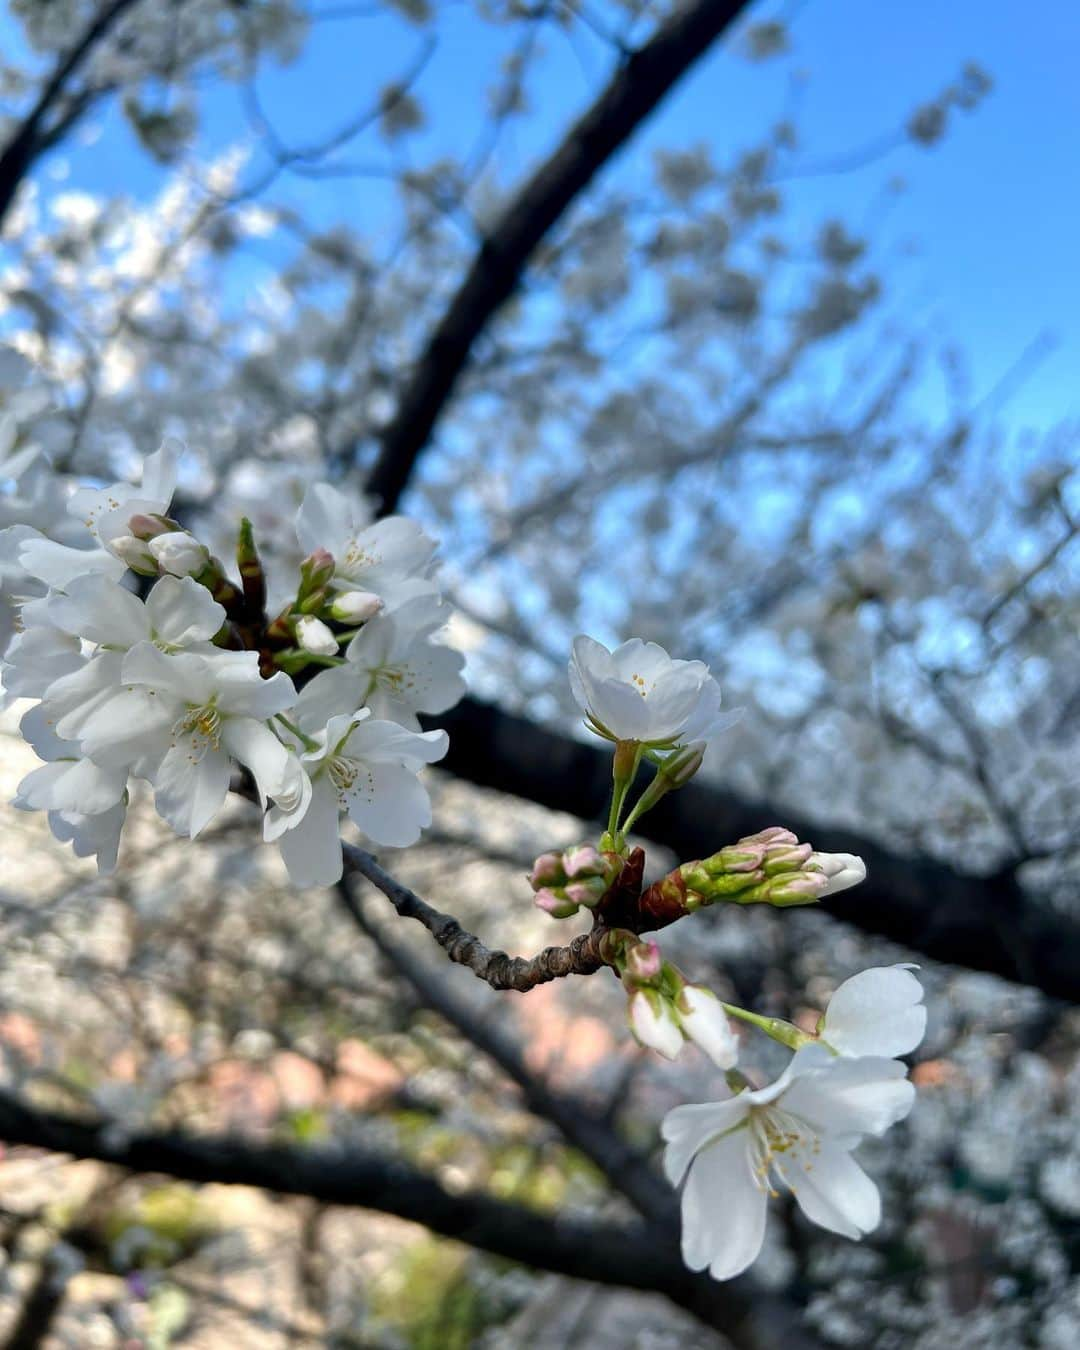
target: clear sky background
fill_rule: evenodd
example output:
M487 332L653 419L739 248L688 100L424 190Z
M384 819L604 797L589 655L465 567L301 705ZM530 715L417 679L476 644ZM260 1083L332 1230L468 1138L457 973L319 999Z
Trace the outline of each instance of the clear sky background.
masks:
M647 172L653 148L707 142L721 161L749 143L782 114L795 71L807 76L797 118L808 162L827 162L874 144L903 125L914 106L936 95L972 59L992 76L995 88L974 113L954 116L946 139L930 150L907 143L859 168L811 175L786 185L793 208L811 223L832 212L858 223L880 208L890 179L906 184L885 213L880 248L899 267L891 305L906 327L958 345L968 357L975 397L989 393L1034 339L1051 334L1056 345L1011 393L1002 415L1014 426L1048 427L1080 415L1080 283L1077 269L1080 7L1070 0L805 0L795 6L757 5L754 19L791 13L791 55L762 64L745 61L732 39L701 62L610 170L614 176ZM285 141L318 139L347 119L372 88L392 81L420 50L424 31L392 17L320 23L300 62L260 77L259 92ZM423 134L409 142L413 163L469 148L482 124L484 83L507 36L474 21L465 7L447 10L435 26L440 39L418 87L430 119ZM504 140L493 162L504 185L518 180L583 106L603 76L608 55L596 43L569 44L551 34L531 90L531 111ZM164 173L136 149L116 113L99 117L96 141L55 157L42 179L46 192L75 188L148 197L161 185ZM386 183L365 179L316 183L285 180L269 200L293 199L315 220L352 222L359 231L378 234L388 220ZM234 85L204 83L199 148L208 152L251 137L247 115ZM392 158L374 133L348 152L350 158L388 164ZM18 41L13 21L0 18L0 42L10 51Z

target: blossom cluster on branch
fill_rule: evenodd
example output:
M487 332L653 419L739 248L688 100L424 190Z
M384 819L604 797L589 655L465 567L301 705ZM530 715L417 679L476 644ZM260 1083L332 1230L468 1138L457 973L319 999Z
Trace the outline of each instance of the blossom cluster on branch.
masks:
M394 517L372 524L362 506L326 484L312 484L298 514L297 533L307 552L294 594L278 615L267 616L265 583L252 529L240 522L235 575L169 513L183 446L169 439L145 463L139 488L126 484L66 490L41 450L27 444L8 468L16 488L4 505L18 512L24 483L50 482L53 504L64 508L48 520L20 520L0 532L6 589L17 605L17 629L4 654L2 677L6 697L36 700L20 721L21 732L44 763L19 784L15 805L47 812L52 832L107 871L115 865L132 777L151 783L158 812L179 833L195 838L220 811L237 770L247 774L265 811L264 837L278 841L292 880L298 885L329 884L342 875L338 814L344 810L374 842L399 846L414 843L430 820L430 803L417 774L446 752L445 732L420 732L416 713L442 711L461 697L463 657L438 639L448 617L434 578L434 543L410 520ZM18 400L4 417L14 444Z
M326 483L310 483L296 516L302 558L291 594L272 610L253 526L240 518L232 571L170 513L185 448L170 438L143 465L140 485L76 486L22 428L42 407L26 390L26 363L1 364L0 450L5 461L0 563L15 628L0 665L5 698L33 700L19 727L43 763L21 780L14 805L47 812L53 833L107 871L115 865L132 778L150 783L158 812L180 835L199 836L240 781L262 806L264 838L278 843L294 885L329 885L343 876L340 816L343 810L372 842L394 846L414 844L432 817L420 771L446 754L446 732L420 730L417 714L444 712L463 694L462 657L439 640L447 618L435 579L434 542L409 518L372 519L364 504ZM866 869L857 856L819 852L779 825L758 831L645 885L643 850L628 843L629 832L663 797L694 778L711 743L732 723L706 664L673 659L657 644L633 639L612 651L584 635L574 641L568 676L588 728L614 747L608 826L596 841L539 856L529 877L539 907L556 920L591 911L593 963L566 962L560 973L610 967L626 987L629 1028L641 1044L672 1060L691 1042L723 1073L727 1095L717 1102L676 1107L663 1122L665 1173L683 1192L683 1255L688 1266L726 1280L747 1268L761 1249L768 1198L783 1183L812 1222L855 1239L880 1221L880 1195L850 1154L863 1137L881 1134L909 1112L915 1093L900 1059L922 1040L926 1018L920 983L904 966L863 971L840 987L814 1032L722 1001L682 975L647 934L714 903L804 905L862 881ZM795 1053L778 1080L761 1088L742 1072L734 1020L754 1027ZM397 907L426 923L455 960L478 941L410 894ZM643 767L652 778L632 801Z

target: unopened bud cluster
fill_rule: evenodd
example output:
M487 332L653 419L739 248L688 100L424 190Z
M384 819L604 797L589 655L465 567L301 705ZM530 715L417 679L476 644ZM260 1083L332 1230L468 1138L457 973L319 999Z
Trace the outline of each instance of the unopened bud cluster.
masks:
M108 540L108 549L134 571L145 576L171 575L179 577L200 575L210 562L210 551L176 521L164 514L154 515L136 512L127 521L127 531Z
M771 827L742 839L704 859L683 864L653 887L659 897L678 904L688 912L719 901L732 901L740 904L765 903L783 907L813 903L864 880L867 871L861 859L852 854L834 854L815 851L809 843L801 843L793 832L781 827Z
M672 1060L677 1057L686 1041L695 1042L721 1069L734 1067L738 1056L738 1043L727 1019L722 1003L707 988L689 983L674 965L664 960L656 942L638 940L633 934L615 932L608 938L608 953L629 995L627 1014L630 1028L638 1042Z
M594 909L607 893L621 869L621 860L615 855L601 852L592 845L584 844L559 852L548 852L537 858L529 876L530 884L535 892L534 903L554 918L570 918L582 907Z

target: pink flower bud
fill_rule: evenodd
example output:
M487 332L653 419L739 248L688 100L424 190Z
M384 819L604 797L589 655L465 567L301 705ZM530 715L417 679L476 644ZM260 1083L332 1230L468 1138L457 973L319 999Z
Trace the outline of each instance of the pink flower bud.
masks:
M130 518L128 524L129 532L138 538L147 541L153 538L169 529L169 525L165 517L137 513Z
M771 875L799 870L809 861L813 850L809 844L788 845L784 843L777 843L767 847L762 865L766 875Z
M578 912L578 905L550 888L542 888L535 893L534 900L535 905L554 918L562 919L570 917Z
M569 884L563 889L567 898L576 904L585 906L591 909L595 907L603 897L607 890L607 883L603 877L592 877Z
M333 556L327 549L319 547L300 563L300 585L297 598L304 599L328 583L334 573L335 561Z
M765 855L765 847L760 844L748 845L744 840L738 844L723 848L716 854L701 861L700 866L706 876L713 877L730 874L754 872L761 866Z
M634 981L652 981L659 977L663 964L662 954L656 941L649 940L635 944L626 952L625 963L625 972Z
M561 857L567 877L604 876L608 869L608 862L594 846L586 844L566 850Z
M566 880L562 856L555 852L548 852L539 856L535 861L529 876L530 884L535 891L547 886L562 886Z
M746 845L761 844L765 846L779 844L795 845L799 842L797 836L789 830L783 827L773 826L738 840L738 845Z
M804 871L780 875L767 884L767 902L776 905L793 905L813 903L822 897L828 880L820 873L809 873Z

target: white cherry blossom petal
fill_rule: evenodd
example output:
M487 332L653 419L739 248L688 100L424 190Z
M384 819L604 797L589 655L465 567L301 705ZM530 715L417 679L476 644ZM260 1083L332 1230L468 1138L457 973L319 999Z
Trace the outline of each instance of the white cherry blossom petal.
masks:
M679 1185L693 1158L710 1140L728 1132L745 1120L749 1112L749 1105L743 1093L728 1099L715 1102L678 1106L668 1112L661 1125L661 1135L667 1145L663 1158L663 1166L666 1177L672 1185Z
M67 594L56 594L48 601L47 612L51 622L67 633L82 637L89 642L127 648L150 637L150 627L145 607L136 595L107 577L99 574L76 577L68 587Z
M792 1177L791 1189L798 1205L809 1220L826 1229L855 1240L874 1230L880 1222L881 1212L880 1194L876 1186L845 1148L825 1139L820 1145L809 1170L801 1170Z
M208 642L221 628L227 619L224 607L214 600L209 591L189 577L179 578L167 576L157 582L148 595L145 607L154 636L164 644L183 648L198 642Z
M264 804L267 797L275 796L284 789L292 757L287 749L265 722L245 717L232 717L224 720L221 732L222 743L234 757L252 773L261 799Z
M224 804L231 777L231 765L227 754L210 746L198 759L192 755L186 742L182 742L166 752L154 776L155 804L158 811L177 833L194 839L210 822Z
M907 1079L905 1066L899 1061L877 1057L837 1059L830 1065L796 1076L784 1095L785 1108L826 1132L843 1136L881 1134L908 1114L914 1102L915 1089Z
M127 768L107 769L86 758L59 760L43 765L30 773L19 783L16 794L19 803L32 809L76 812L87 815L99 814L115 806L125 791L127 780Z
M895 965L864 970L842 983L833 994L825 1013L821 1037L834 1049L844 1056L881 1056L890 1058L910 1053L919 1045L925 1035L927 1011L922 1003L923 987L907 966Z
M717 1138L700 1152L691 1165L682 1196L682 1246L684 1261L691 1270L709 1269L710 1276L718 1280L730 1279L746 1270L759 1255L764 1238L768 1198L751 1171L744 1138L745 1127Z
M353 822L374 842L388 846L403 847L415 843L423 830L432 822L429 795L412 770L402 764L372 762L362 767L354 783L345 794L346 809Z
M300 822L281 836L279 843L282 856L293 884L302 887L331 885L340 879L342 872L342 853L339 832L339 815L337 794L327 779L320 779L313 783L310 803Z

